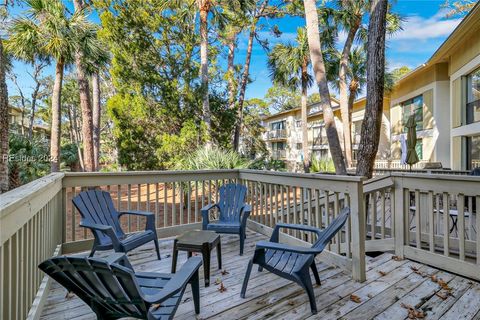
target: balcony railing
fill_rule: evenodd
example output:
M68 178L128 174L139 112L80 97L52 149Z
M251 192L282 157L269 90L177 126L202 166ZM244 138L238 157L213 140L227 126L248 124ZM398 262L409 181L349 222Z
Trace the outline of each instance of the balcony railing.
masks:
M266 133L266 139L269 140L278 140L285 139L287 138L287 134L286 129L274 129L276 130L271 130L267 132Z
M282 160L286 159L286 150L272 150L271 153L271 158L274 160Z
M158 237L171 237L189 230L201 228L201 207L219 200L219 186L229 182L242 183L248 187L247 201L253 208L247 227L268 236L277 222L298 223L324 228L346 206L350 207L351 215L345 227L332 241L321 256L323 260L351 271L352 277L359 281L365 280L365 251L395 251L398 256L426 263L476 280L480 280L480 238L477 233L480 228L480 220L476 217L480 206L480 177L433 174L391 174L364 182L362 177L288 173L247 170L210 170L210 171L87 173L55 173L0 196L0 319L15 319L34 318L41 312L51 281L38 270L37 265L49 256L83 251L91 248L92 234L79 227L80 217L71 202L72 197L87 188L99 188L110 192L118 210L146 210L155 213ZM295 231L282 234L281 241L297 245L307 245L316 240L314 236ZM129 232L136 232L145 224L141 219L124 217L122 228Z

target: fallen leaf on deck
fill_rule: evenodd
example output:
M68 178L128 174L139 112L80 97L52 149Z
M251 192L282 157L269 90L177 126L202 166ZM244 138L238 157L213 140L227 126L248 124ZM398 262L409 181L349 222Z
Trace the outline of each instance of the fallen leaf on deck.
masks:
M172 257L171 256L170 254L166 254L165 257L166 258Z
M438 283L442 289L449 291L451 291L452 290L444 280L440 279L439 281L438 279Z
M447 299L449 294L447 293L443 293L437 292L435 295L439 297L440 299L445 300Z
M219 292L223 293L223 292L227 291L227 289L224 285L222 281L220 284L220 287L218 289Z
M408 318L411 319L421 319L425 318L425 314L423 311L415 309L415 308L410 305L407 305L403 303L401 303L401 307L407 309L408 313Z
M380 270L378 271L377 271L382 277L386 275L388 273Z
M436 275L433 275L430 277L432 282L438 282L438 279Z
M400 257L395 255L391 257L393 258L392 259L396 261L400 261L404 260Z
M353 294L350 295L350 300L356 303L361 303L361 301L360 297Z
M410 266L411 270L415 272L419 271L419 269L418 268L414 266Z
M291 300L288 302L288 305L293 306L295 305L295 302Z
M222 275L226 275L230 273L226 270L222 270L221 273Z
M220 278L216 278L215 282L214 283L215 285L219 285L221 283L221 279Z
M65 299L69 300L70 299L74 298L75 296L76 295L72 292L68 291L65 297Z

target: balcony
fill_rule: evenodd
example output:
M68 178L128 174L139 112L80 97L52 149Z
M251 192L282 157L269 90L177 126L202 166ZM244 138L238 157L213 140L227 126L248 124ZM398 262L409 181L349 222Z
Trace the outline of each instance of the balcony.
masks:
M89 307L39 271L37 265L46 258L61 254L82 254L91 248L92 235L79 226L80 217L70 202L73 196L86 188L100 188L111 193L116 207L122 210L147 210L155 214L162 255L162 261L156 260L153 249L145 246L130 253L129 258L137 270L168 272L171 264L172 237L187 231L201 228L200 207L219 200L218 188L228 181L245 184L248 188L247 201L252 207L244 256L238 256L238 238L222 235L224 272L212 269L212 280L218 284L200 288L200 318L299 319L311 317L306 295L299 287L270 273L254 270L245 299L239 299L239 293L247 262L252 254L255 242L268 238L277 222L298 223L324 228L346 206L350 207L351 215L345 227L336 236L316 261L323 285L314 288L320 318L408 318L410 306L435 318L473 319L480 311L480 256L479 220L476 215L480 207L480 178L461 175L394 173L366 181L359 177L285 173L248 170L213 170L209 171L169 172L67 173L52 174L0 196L0 263L0 318L5 319L57 319L72 318L95 319ZM293 230L282 234L282 242L304 246L316 241L314 236ZM195 317L190 303L191 293L187 291L175 319L191 319ZM140 218L122 220L122 227L130 233L140 230L144 223ZM385 252L370 258L368 252ZM221 282L227 291L218 290ZM180 263L186 258L180 255Z
M272 150L271 153L271 158L274 160L285 160L286 158L286 150Z
M279 140L286 140L287 138L287 133L286 129L274 129L276 130L271 130L267 132L266 133L266 140L270 141Z

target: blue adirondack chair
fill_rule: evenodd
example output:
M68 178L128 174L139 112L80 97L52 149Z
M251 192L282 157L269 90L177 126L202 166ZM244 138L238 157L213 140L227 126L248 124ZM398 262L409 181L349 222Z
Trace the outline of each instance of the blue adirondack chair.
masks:
M153 213L140 211L127 211L117 212L113 204L112 198L108 192L97 190L90 190L82 192L72 199L73 203L80 213L82 218L80 226L91 230L94 236L94 243L91 252L90 257L94 255L95 251L115 249L115 252L127 252L151 241L154 241L158 259L161 259L155 225L155 217ZM124 214L142 216L146 217L146 224L145 231L127 235L122 231L119 218Z
M309 298L311 310L313 314L317 313L315 297L309 271L311 269L317 284L321 284L317 268L315 262L315 256L321 253L335 235L344 225L350 213L349 208L344 208L338 217L331 222L328 227L323 230L309 226L297 224L289 224L277 223L269 241L261 241L257 243L253 258L249 261L241 292L241 298L245 298L245 294L253 264L259 264L259 272L264 268L273 273L281 277L297 283L306 291ZM309 248L292 246L279 243L279 232L281 228L292 229L310 232L317 234L317 241Z
M90 307L99 319L118 319L126 317L131 317L143 319L173 319L175 313L185 291L187 284L191 285L195 311L198 315L200 311L199 300L199 277L198 270L202 263L201 257L191 257L176 274L149 273L135 273L124 254L114 254L106 258L62 256L49 259L39 265L40 269L62 285L69 291L74 293Z
M238 184L227 184L220 187L219 192L220 195L218 203L207 205L201 209L202 217L202 226L203 230L210 230L219 233L234 234L238 234L240 238L240 255L243 255L244 243L246 236L246 225L247 219L251 212L251 206L245 203L245 199L247 190L245 186ZM217 208L219 212L219 217L217 222L209 222L209 211L214 208Z

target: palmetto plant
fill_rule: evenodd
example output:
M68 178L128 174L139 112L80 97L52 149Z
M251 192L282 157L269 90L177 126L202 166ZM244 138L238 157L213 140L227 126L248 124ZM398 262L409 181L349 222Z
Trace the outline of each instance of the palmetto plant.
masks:
M24 17L14 20L9 30L9 37L6 43L6 50L16 58L26 61L32 61L34 57L41 59L55 61L55 80L52 95L52 129L50 150L51 156L51 171L59 171L60 146L61 100L61 91L65 66L73 61L74 52L80 47L84 50L85 56L94 57L100 47L96 42L96 26L88 20L83 11L78 11L73 14L68 13L62 1L58 0L25 0L27 10Z
M307 105L307 93L308 89L313 83L313 79L308 70L310 63L310 55L307 36L305 28L298 28L297 31L296 43L282 44L277 44L272 50L269 55L268 64L272 80L277 83L294 90L301 89L302 140L304 167L307 172L310 165L310 159L308 147L308 137L307 118L308 114Z
M174 168L178 170L195 170L218 169L237 169L248 168L252 161L247 160L234 151L221 149L216 147L209 148L205 147L201 147L189 156L186 157Z

